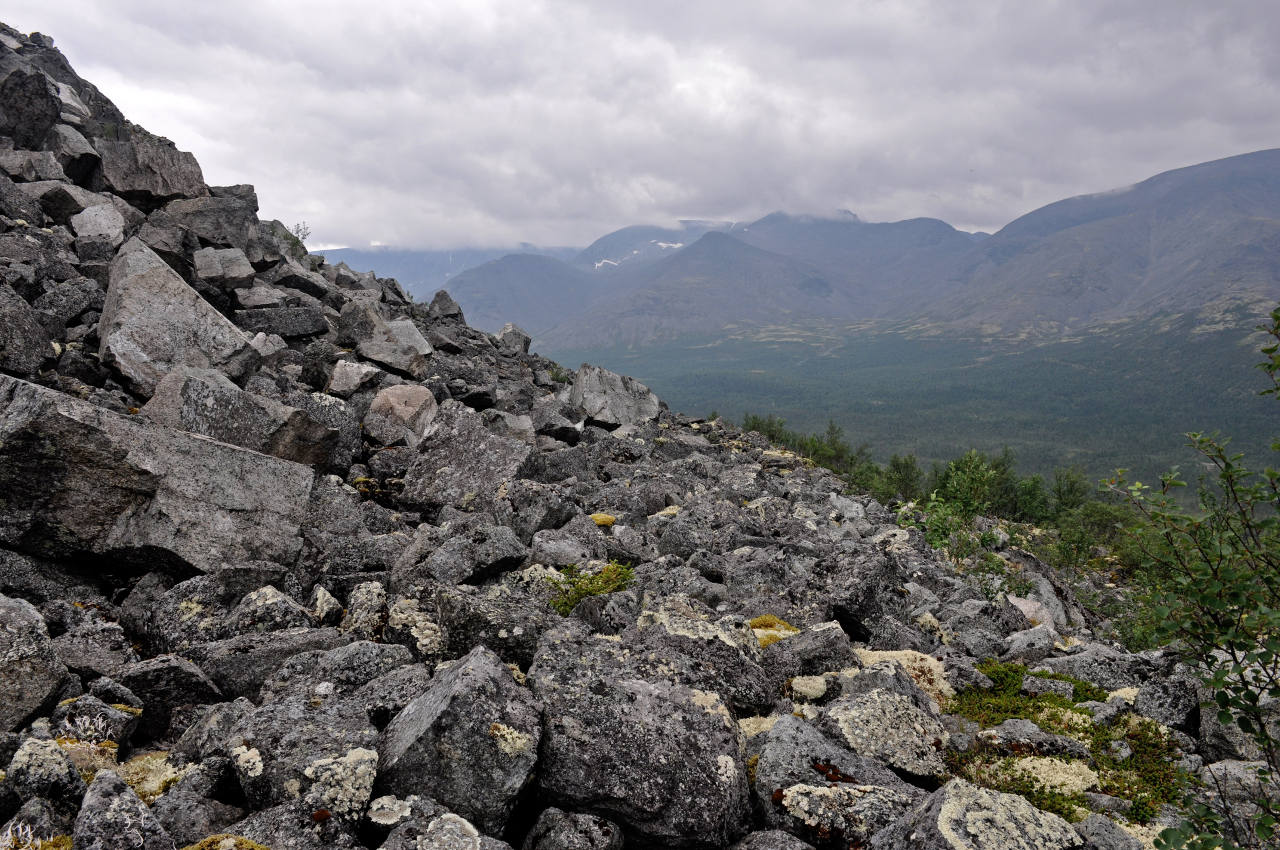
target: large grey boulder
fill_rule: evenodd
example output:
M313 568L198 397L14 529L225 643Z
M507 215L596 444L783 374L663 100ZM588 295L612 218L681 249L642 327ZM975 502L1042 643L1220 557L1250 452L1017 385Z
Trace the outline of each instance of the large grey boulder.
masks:
M411 448L416 448L436 415L438 409L434 396L427 387L416 384L404 384L384 388L375 396L363 421L363 431L382 446L406 445ZM335 376L339 373L335 367Z
M211 285L231 289L237 289L252 286L254 279L254 269L242 249L233 247L220 249L210 247L199 250L193 255L194 269L197 279Z
M642 384L629 377L622 376L597 366L583 364L575 375L569 399L570 404L585 411L588 422L609 429L613 429L623 425L639 424L656 418L661 409L661 403L656 395Z
M152 135L136 125L128 125L126 133L120 138L93 138L92 145L101 158L101 179L106 188L143 210L151 210L174 198L199 196L208 192L199 164L191 153L178 150L170 140Z
M142 409L143 414L156 421L174 428L303 464L321 463L327 459L337 440L338 432L316 421L303 411L241 389L217 370L183 366L171 371L159 381L151 398Z
M953 779L929 797L907 816L876 834L868 846L873 850L1066 850L1083 846L1084 841L1065 819L1036 808L1020 796L991 791L959 779Z
M380 744L379 790L402 798L412 794L436 799L491 834L501 834L518 797L532 775L542 733L539 706L531 693L515 682L512 673L493 652L480 645L435 678L425 693L411 702L385 728Z
M483 510L493 503L506 483L517 479L520 468L534 452L527 443L492 434L485 426L480 416L459 402L449 400L440 405L436 418L424 434L420 444L421 455L407 471L401 499L406 505L437 510L449 506L468 511Z
M260 251L255 244L258 236L257 199L251 187L222 187L214 190L218 196L211 196L179 199L166 204L161 213L153 217L158 221L171 222L194 234L199 240L201 245L240 249L253 261Z
M938 718L920 709L909 697L885 688L877 688L864 693L841 697L825 707L821 720L821 728L859 754L877 758L905 773L923 778L943 775L947 771L942 756L950 737Z
M182 365L217 369L232 378L240 378L259 361L259 356L244 333L214 309L141 240L134 238L125 244L110 266L110 281L99 325L100 346L99 355L104 363L114 366L142 396L150 397L163 375Z
M57 122L61 109L57 84L40 70L19 68L10 72L0 84L0 104L4 105L0 113L0 134L12 137L16 146L29 149L37 148Z
M327 704L321 699L298 697L265 705L243 718L227 739L227 756L231 759L244 794L254 811L299 799L314 809L325 809L336 818L352 822L359 818L370 800L379 763L376 747L376 733L363 713L339 702Z
M34 376L45 362L55 355L48 332L40 323L38 314L7 284L0 281L0 370L27 377Z
M882 763L854 753L825 736L801 719L785 714L767 731L759 748L752 784L756 805L766 824L824 844L829 841L859 845L901 816L920 801L925 792L907 784Z
M32 553L65 556L93 553L164 565L175 560L205 572L229 562L264 560L291 563L301 545L300 533L314 476L308 467L176 431L136 417L120 415L72 397L0 375L0 543Z
M354 346L360 356L388 368L420 379L427 376L429 367L426 357L434 351L410 320L386 320L375 304L364 301L351 301L342 308L339 326L339 341Z
M571 623L544 636L528 676L535 693L545 703L545 721L538 773L540 793L559 808L602 815L636 835L641 846L699 847L727 845L747 830L750 806L741 736L736 722L717 695L680 684L662 673L667 667L655 658L652 666L618 640L589 635L584 625Z
M175 844L160 822L134 791L118 774L110 770L99 770L90 785L75 823L73 838L74 846L86 850L173 850Z
M0 595L0 658L5 666L0 676L0 733L19 729L29 717L54 697L67 671L59 660L43 619L34 607L24 600Z

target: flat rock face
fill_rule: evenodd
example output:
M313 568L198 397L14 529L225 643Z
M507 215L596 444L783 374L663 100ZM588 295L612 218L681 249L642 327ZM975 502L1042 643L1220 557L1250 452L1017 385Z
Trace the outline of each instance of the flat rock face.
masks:
M192 154L177 149L171 142L151 135L136 127L132 127L126 139L95 138L92 145L101 158L101 174L106 187L141 208L150 209L170 199L204 194L208 191L200 167Z
M407 504L438 509L447 505L468 511L492 504L503 483L516 480L518 471L532 453L531 447L523 442L494 435L484 425L478 414L458 402L450 401L440 406L438 414L424 435L422 453L405 475L405 484L401 499Z
M642 384L629 377L616 374L600 367L585 364L576 372L569 399L570 404L583 408L589 421L610 429L625 425L638 424L655 418L661 409L661 404L657 396Z
M1083 846L1084 842L1080 835L1062 818L1035 808L1022 797L988 790L955 778L933 794L908 816L876 834L869 845L872 850L1066 850Z
M327 458L337 440L338 432L318 422L302 411L240 389L223 374L214 370L180 366L160 380L151 399L142 409L142 413L155 421L175 428L285 459L306 464L320 463Z
M111 264L110 281L100 321L100 356L103 362L115 366L141 395L149 397L162 377L176 367L183 365L217 369L232 378L239 378L258 361L258 355L243 332L209 305L143 242L135 237L125 244Z
M38 315L8 284L0 283L0 370L27 376L35 376L42 364L55 355L48 333L40 323Z
M14 731L34 712L54 697L66 673L65 667L60 663L44 621L34 606L23 600L0 595L0 657L5 665L0 677L0 732Z
M110 412L80 400L0 375L0 542L37 553L68 555L76 553L108 554L156 560L175 559L204 572L230 562L253 560L292 561L301 544L299 532L314 479L310 468Z
M740 835L747 821L749 802L742 740L733 717L718 696L662 678L660 672L637 671L622 643L565 631L544 637L529 674L534 692L545 704L545 725L538 773L541 792L563 809L601 814L640 836L643 843L674 847L724 846Z
M439 675L424 694L407 705L386 728L379 747L380 761L379 788L403 798L412 794L437 799L490 834L501 834L517 798L531 777L542 732L539 707L530 692L516 683L511 672L494 653L480 645Z

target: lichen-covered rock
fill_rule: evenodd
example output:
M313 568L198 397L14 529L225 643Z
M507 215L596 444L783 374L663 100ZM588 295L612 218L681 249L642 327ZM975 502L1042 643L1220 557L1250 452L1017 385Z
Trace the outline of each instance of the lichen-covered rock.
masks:
M1140 654L1122 652L1102 644L1090 644L1070 654L1044 659L1034 669L1066 674L1092 683L1108 690L1140 686L1154 674L1154 667L1149 659Z
M38 314L7 284L0 281L0 370L28 377L35 375L44 363L56 355L48 333L40 323Z
M353 822L361 816L371 796L379 762L376 748L376 733L363 714L349 709L340 702L315 705L316 700L300 697L267 704L243 718L228 737L226 755L230 758L245 795L255 810L299 799L314 809L325 809L334 817Z
M0 677L0 733L19 729L30 716L55 697L66 674L66 669L59 660L54 643L50 639L45 622L33 605L23 600L0 595L0 658L3 662L3 673Z
M532 453L532 448L523 442L497 436L490 432L476 413L458 402L450 400L440 405L437 417L424 435L420 448L423 455L408 469L400 501L408 506L438 510L447 505L464 511L483 510L493 502L503 484L521 477L517 473Z
M299 530L314 476L309 468L220 443L200 439L5 376L0 376L0 541L15 548L57 556L106 553L121 559L164 564L166 557L203 571L224 563L261 559L290 562L300 547Z
M1019 796L984 789L959 779L953 779L929 797L906 817L877 833L868 846L874 850L1065 850L1082 847L1083 841L1070 824L1056 815L1041 811Z
M100 359L118 370L141 396L150 397L163 375L182 365L216 369L231 378L241 377L256 364L259 357L246 336L197 294L168 265L139 239L133 238L122 247L111 265L110 281L99 325Z
M228 615L227 630L234 634L244 634L254 632L269 632L314 625L312 616L302 605L273 586L268 585L246 594Z
M768 830L752 833L731 847L730 850L813 850L813 846L786 832L779 830Z
M830 841L860 844L919 802L924 792L907 784L880 762L854 753L831 740L799 718L789 715L779 718L763 735L763 741L753 740L752 749L756 750L752 784L756 804L766 824L824 844Z
M512 850L508 844L480 833L474 825L467 820L453 813L445 812L434 817L424 825L417 821L408 822L396 828L379 850Z
M532 776L542 732L538 704L529 691L515 682L511 672L492 651L477 647L432 680L426 692L408 704L383 731L379 749L382 763L377 785L381 791L401 797L415 794L434 798L480 826L487 833L500 835L520 793Z
M263 847L272 850L366 850L353 834L352 824L344 818L317 816L319 811L305 801L292 801L254 812L228 828L228 832L255 842L252 846L235 845L232 850L258 850ZM224 850L216 844L210 850Z
M305 412L241 389L218 370L184 366L176 368L159 380L141 412L151 419L174 428L303 464L321 463L327 459L338 438L338 432L314 420Z
M821 727L856 753L880 759L896 768L919 777L940 776L947 771L941 756L950 738L938 719L917 707L909 697L883 688L879 688L860 694L840 698L823 708Z
M522 850L622 850L624 843L622 831L617 825L602 817L587 814L566 812L550 806L542 812L525 839Z
M432 353L432 347L409 320L388 320L381 315L376 305L354 299L342 308L339 329L339 340L353 345L361 356L387 368L419 379L426 377L428 368L427 356Z
M575 374L569 398L569 404L584 410L588 422L611 430L623 425L636 425L655 419L663 407L661 402L647 387L631 378L619 375L597 366L583 364Z
M178 150L170 141L150 134L135 125L130 125L124 137L112 138L95 137L91 143L101 159L101 177L107 188L144 210L153 209L170 199L200 195L208 191L199 165L190 153Z
M40 798L51 802L60 807L73 811L85 790L85 784L74 764L55 741L28 737L11 757L5 770L7 785L25 802L35 798Z
M743 745L736 722L716 694L687 687L662 674L657 657L647 671L644 653L633 652L619 641L585 635L585 629L570 624L543 637L529 676L534 692L545 704L545 727L538 773L539 790L562 809L598 814L616 822L645 842L675 847L722 846L744 833L749 804Z
M1144 843L1128 833L1108 817L1096 813L1090 815L1074 827L1086 843L1086 850L1144 850Z
M133 790L121 777L111 770L101 770L96 775L86 794L75 823L74 846L88 850L172 850L176 845L158 820Z
M1032 721L1021 718L1011 718L992 728L982 731L977 738L992 751L1006 755L1037 755L1042 756L1059 755L1079 759L1088 759L1090 754L1087 746L1073 738L1046 732Z

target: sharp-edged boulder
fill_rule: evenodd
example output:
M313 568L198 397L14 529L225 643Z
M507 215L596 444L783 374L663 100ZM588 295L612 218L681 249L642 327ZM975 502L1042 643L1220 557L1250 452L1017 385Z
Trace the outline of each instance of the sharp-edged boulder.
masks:
M133 416L115 414L93 404L0 375L0 543L31 552L66 557L89 552L144 563L179 564L205 572L225 563L261 559L290 563L301 546L299 535L314 477L308 467L183 433Z
M182 365L217 369L233 379L243 377L260 359L243 332L215 310L141 240L135 238L126 243L111 264L110 279L99 327L101 360L119 371L139 394L150 398L162 376Z
M647 387L630 377L619 375L597 366L583 364L575 375L569 398L570 404L583 409L589 423L608 429L613 429L623 425L636 425L656 418L662 407L661 402Z

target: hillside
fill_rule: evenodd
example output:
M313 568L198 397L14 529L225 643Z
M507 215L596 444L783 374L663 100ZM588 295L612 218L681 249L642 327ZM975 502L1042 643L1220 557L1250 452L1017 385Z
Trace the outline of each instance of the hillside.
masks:
M0 846L17 850L374 850L809 850L977 847L1058 850L1130 846L1179 821L1181 794L1257 776L1251 741L1201 707L1198 686L1172 647L1133 653L1105 640L1113 625L1092 601L1135 607L1106 573L1066 580L994 519L978 517L993 548L967 560L931 547L924 531L829 471L727 424L675 413L642 383L592 364L569 372L531 350L521 330L478 331L447 292L414 302L397 282L310 255L279 221L260 221L252 185L209 186L193 155L123 119L105 96L75 74L47 37L0 31L0 303ZM741 299L763 298L780 278L806 310L845 296L796 260L712 232L651 266L653 285L671 294L703 275L689 310L734 290Z

